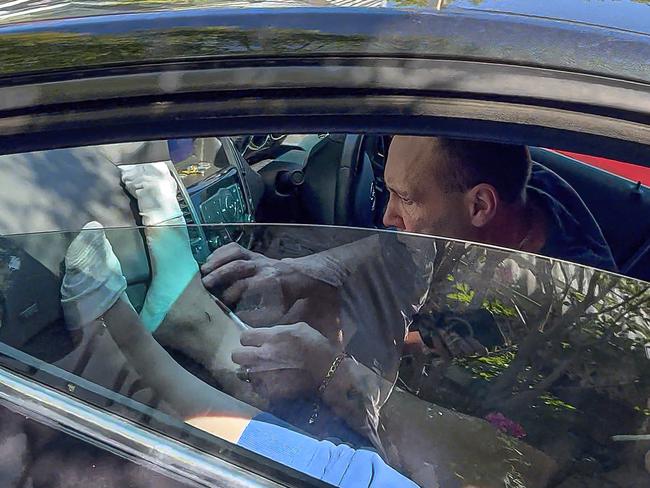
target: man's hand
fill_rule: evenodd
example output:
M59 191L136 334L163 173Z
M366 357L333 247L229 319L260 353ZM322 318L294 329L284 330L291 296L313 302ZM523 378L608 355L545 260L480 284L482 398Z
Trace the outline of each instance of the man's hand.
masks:
M292 272L291 265L280 260L268 258L261 254L250 251L233 242L222 247L213 252L201 269L203 276L203 286L222 299L228 305L233 305L242 300L251 300L255 297L259 300L269 299L271 295L275 294L278 301L285 302L295 301L298 292L291 277ZM282 303L283 308L287 308L286 303Z
M219 296L223 302L232 307L243 321L253 326L268 326L274 324L307 321L330 337L330 324L336 323L337 302L338 298L337 289L326 282L313 277L314 270L321 266L319 259L303 261L273 259L246 249L235 243L231 243L214 251L201 268L203 285L215 295ZM302 269L310 266L311 274Z
M248 372L254 388L260 395L271 400L283 400L315 394L333 360L341 351L340 343L330 341L306 323L302 322L290 325L278 325L273 327L253 329L243 332L241 336L242 347L235 349L232 354L232 360Z

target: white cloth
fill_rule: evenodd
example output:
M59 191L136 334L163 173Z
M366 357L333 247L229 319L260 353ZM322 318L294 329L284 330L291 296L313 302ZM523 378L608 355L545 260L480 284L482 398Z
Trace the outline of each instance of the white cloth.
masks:
M137 199L140 214L144 225L149 226L168 224L183 215L176 197L177 185L168 168L164 162L119 166L122 176L122 180L128 192Z
M124 292L126 288L126 281L123 275L120 263L104 233L103 227L100 223L93 221L85 225L82 230L69 246L65 258L65 273L61 288L61 302L67 326L71 329L77 329L95 320L105 313L118 299Z

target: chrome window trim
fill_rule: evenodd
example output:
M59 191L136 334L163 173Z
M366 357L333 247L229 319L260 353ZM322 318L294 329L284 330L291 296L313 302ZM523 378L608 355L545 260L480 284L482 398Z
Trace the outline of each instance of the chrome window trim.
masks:
M0 403L15 411L79 438L176 480L198 487L216 486L230 488L284 486L187 445L144 428L126 419L94 407L74 398L0 367Z

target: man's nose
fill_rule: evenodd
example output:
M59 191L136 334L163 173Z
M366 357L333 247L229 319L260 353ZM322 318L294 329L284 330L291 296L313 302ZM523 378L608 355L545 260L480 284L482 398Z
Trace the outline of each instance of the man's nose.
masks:
M387 209L383 216L382 222L385 227L393 227L393 225L390 216L389 210Z
M401 229L403 226L402 222L398 214L393 210L392 198L388 203L387 207L382 220L385 227L391 227Z

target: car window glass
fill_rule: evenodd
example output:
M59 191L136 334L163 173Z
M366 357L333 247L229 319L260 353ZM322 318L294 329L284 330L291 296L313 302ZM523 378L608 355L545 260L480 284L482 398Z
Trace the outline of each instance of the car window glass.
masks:
M246 236L247 249L233 243L218 249L222 262L221 282L199 281L186 226L168 225L139 229L102 230L97 224L79 232L21 235L2 238L2 337L4 367L19 367L5 355L15 350L58 367L65 381L50 382L29 367L23 371L69 394L125 416L130 411L119 398L127 398L183 422L209 430L203 419L230 409L255 418L273 419L286 429L377 453L383 461L424 487L434 479L498 486L505 477L514 486L561 486L562 482L629 486L649 476L645 464L650 372L649 283L542 257L456 241L381 231L312 226L243 224L227 226ZM141 283L129 279L129 261L150 258L151 276ZM128 231L145 241L149 258L125 246L115 236ZM123 307L116 318L115 306L124 306L139 286L148 298L128 314ZM54 271L41 265L38 249L60 249ZM87 395L77 376L120 396ZM231 354L241 348L243 330L264 330L251 341L244 357ZM136 331L162 345L171 356L147 356L154 342L140 343ZM186 393L199 378L202 386L192 396ZM160 425L141 416L136 420L156 429ZM229 304L236 316L231 315L214 296ZM282 264L291 270L288 281L282 278ZM228 275L241 277L228 287ZM257 443L242 446L255 451ZM335 358L322 351L336 351Z
M530 199L553 211L537 219L556 226L538 254L435 236L440 229L403 226L414 206L397 185L408 172L385 174L391 137L380 135L314 133L169 140L46 151L0 157L7 212L0 241L0 360L4 366L72 396L258 472L284 476L301 486L316 478L336 485L351 480L334 476L340 469L357 479L369 470L423 486L464 482L470 486L570 486L574 484L628 486L648 477L647 452L650 342L648 281L648 254L643 219L636 217L634 234L622 223L648 204L645 189L596 170L554 151L531 147ZM70 178L54 179L52 169L63 164ZM602 259L611 251L615 264L609 267ZM308 463L295 453L327 464ZM452 199L460 190L440 193ZM329 466L327 459L351 465Z

